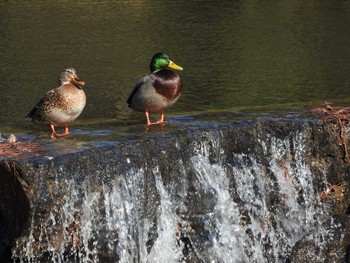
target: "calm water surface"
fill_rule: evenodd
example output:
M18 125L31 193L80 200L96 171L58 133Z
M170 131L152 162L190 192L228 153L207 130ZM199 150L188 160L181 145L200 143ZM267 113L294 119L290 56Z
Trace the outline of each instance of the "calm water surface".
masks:
M63 67L72 66L76 68L80 76L87 84L86 92L88 99L86 108L73 127L87 128L91 125L103 127L105 123L118 126L125 126L144 122L144 115L128 109L125 102L136 80L149 71L149 61L153 54L159 51L167 52L173 60L185 69L180 74L185 86L182 96L176 105L167 112L166 117L182 116L212 112L273 109L282 107L289 108L307 108L325 101L350 104L350 1L344 1L224 1L74 1L1 1L0 6L0 131L36 132L43 129L24 121L24 117L46 91L57 86L57 75Z

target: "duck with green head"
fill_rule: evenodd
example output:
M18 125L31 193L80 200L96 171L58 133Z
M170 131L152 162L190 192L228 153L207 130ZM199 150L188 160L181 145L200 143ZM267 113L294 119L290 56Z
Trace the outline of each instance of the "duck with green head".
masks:
M164 121L164 114L165 110L175 104L182 92L182 83L178 74L168 68L179 70L183 70L183 68L177 65L172 61L170 60L168 55L163 53L158 53L153 56L150 65L150 69L151 73L143 77L139 80L137 82L127 101L129 107L137 111L141 111L145 113L147 122L147 125L158 124L162 124ZM160 113L160 120L151 123L149 115L151 113Z

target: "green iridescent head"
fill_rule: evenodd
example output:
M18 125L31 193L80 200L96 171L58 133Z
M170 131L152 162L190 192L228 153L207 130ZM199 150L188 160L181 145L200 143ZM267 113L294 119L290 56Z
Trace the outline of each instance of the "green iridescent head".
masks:
M183 68L172 61L170 60L168 55L164 53L160 52L160 53L155 54L152 58L150 65L150 69L152 73L153 72L167 67L178 70L183 70Z

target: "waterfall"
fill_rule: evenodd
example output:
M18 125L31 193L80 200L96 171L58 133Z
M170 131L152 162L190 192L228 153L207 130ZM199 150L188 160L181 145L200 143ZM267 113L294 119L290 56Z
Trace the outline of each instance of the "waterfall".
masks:
M185 140L182 135L164 135L160 141L151 139L130 145L125 145L113 151L113 158L103 161L94 161L100 164L91 175L79 165L69 176L64 176L64 165L52 176L54 183L51 190L56 194L51 198L54 205L51 211L44 202L34 210L34 214L48 210L48 215L32 216L27 241L14 250L13 257L22 262L37 262L38 256L56 262L191 262L285 262L294 244L310 230L321 224L326 213L320 203L314 182L313 170L315 165L310 158L308 146L310 134L302 130L283 137L272 134L259 135L249 139L255 143L254 150L248 143L245 153L232 146L236 140L229 131L224 129L190 134ZM327 163L317 163L322 179L326 185ZM86 163L92 162L85 156Z

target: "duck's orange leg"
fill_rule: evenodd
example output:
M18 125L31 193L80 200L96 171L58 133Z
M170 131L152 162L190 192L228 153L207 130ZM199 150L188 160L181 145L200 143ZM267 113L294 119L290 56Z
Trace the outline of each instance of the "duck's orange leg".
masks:
M145 113L147 121L147 125L161 124L164 123L164 111L161 112L160 118L159 120L155 122L151 122L149 116L149 112L147 111L145 111Z
M52 130L51 137L53 139L57 138L54 136L64 136L69 134L69 131L68 126L64 126L64 132L62 134L58 134L55 130L55 128L54 124L50 124L51 132Z
M70 133L68 127L69 126L64 126L64 135L68 135Z
M147 124L148 125L154 124L150 121L149 115L149 112L147 111L145 111L146 118Z
M50 126L52 133L56 134L55 127L51 122Z
M164 115L165 117L164 111L162 111L160 116L160 120L157 122L162 123L164 122Z
M160 115L160 119L156 122L152 123L155 124L160 124L164 123L164 111L162 111Z
M51 138L53 139L57 138L54 136L57 134L55 130L55 126L51 123L50 126L52 133L51 134Z
M61 134L57 134L56 132L56 136L64 136L69 135L69 131L68 126L64 126L64 132Z

